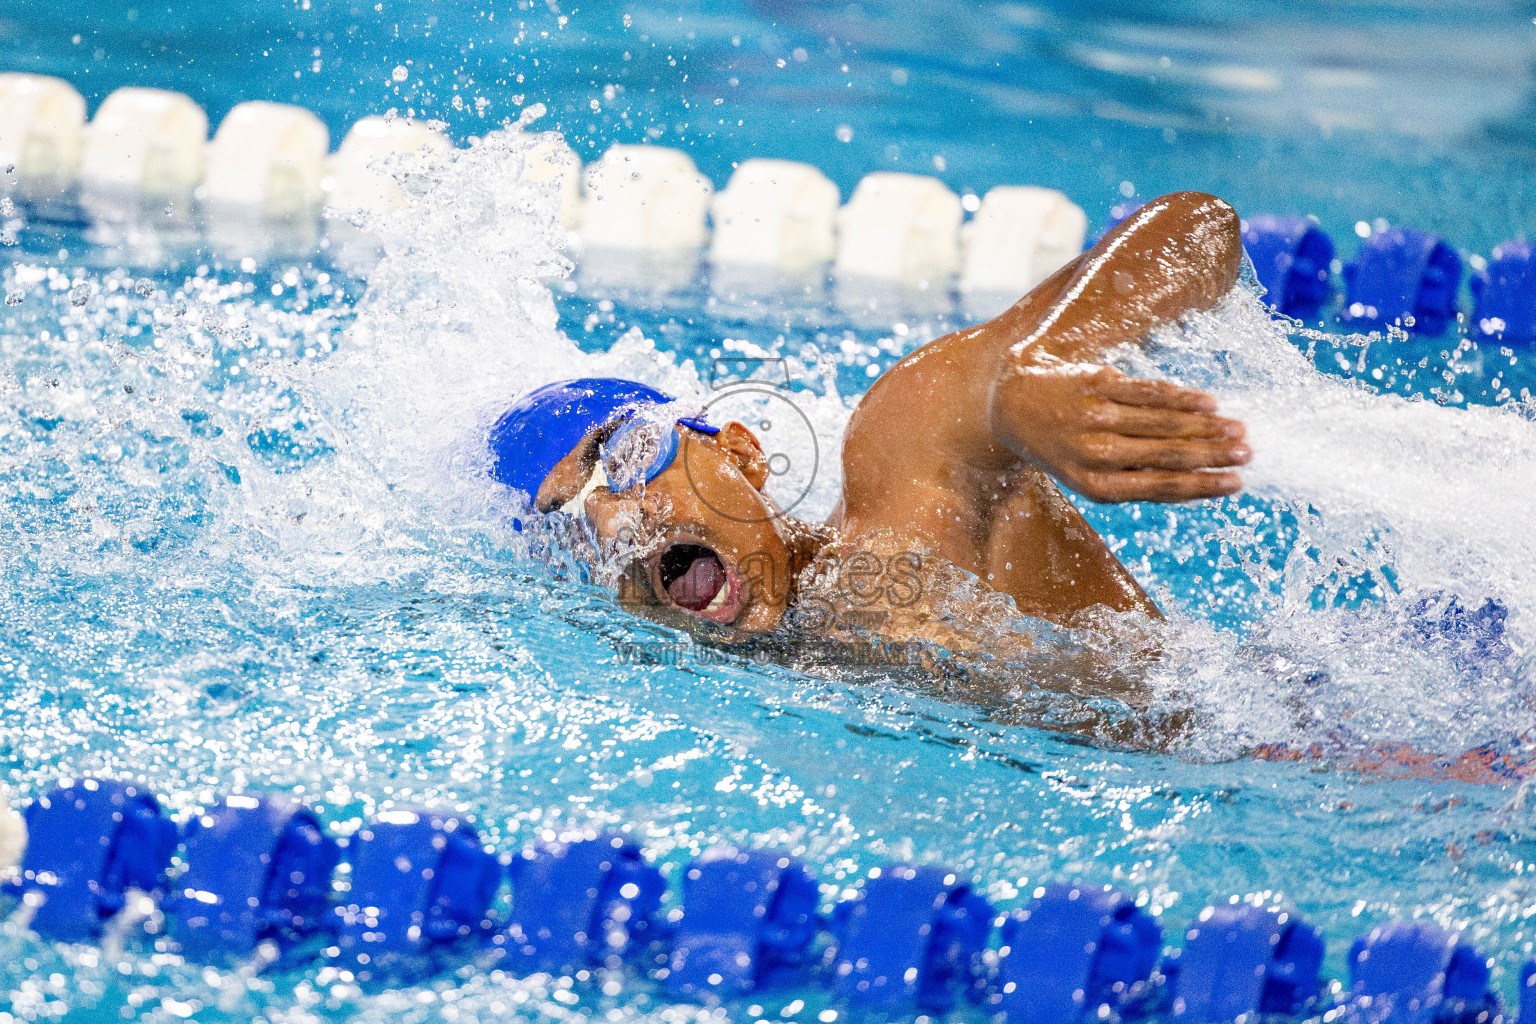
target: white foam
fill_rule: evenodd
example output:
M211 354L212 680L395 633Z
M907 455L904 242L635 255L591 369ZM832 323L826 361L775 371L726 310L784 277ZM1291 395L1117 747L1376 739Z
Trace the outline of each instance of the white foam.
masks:
M1331 527L1363 539L1366 531L1384 531L1394 537L1393 560L1401 587L1454 588L1469 598L1480 594L1513 601L1536 592L1536 534L1510 525L1536 520L1536 432L1528 410L1520 406L1449 408L1431 401L1378 393L1361 383L1320 373L1247 293L1239 293L1213 313L1194 317L1185 332L1164 338L1157 354L1179 378L1213 388L1227 411L1245 421L1256 457L1244 476L1251 493L1309 504Z
M425 534L490 537L498 548L518 550L524 539L510 528L515 509L504 489L488 480L487 428L520 395L552 380L584 375L609 375L641 380L676 396L688 412L711 405L715 418L752 418L763 396L725 394L705 386L698 368L631 330L604 353L583 353L559 329L547 279L569 272L554 195L523 172L526 160L537 159L547 140L515 129L493 132L426 173L432 184L416 202L363 219L363 226L384 245L344 348L324 363L283 372L325 430L338 455L313 472L251 475L249 503L305 510L300 522L290 515L283 524L282 572L302 578L378 578L410 569L434 572L433 552L384 538ZM799 513L823 517L836 501L840 483L836 444L849 411L830 383L837 369L809 353L790 363L789 374L818 385L819 394L796 393L795 404L815 426L816 441L792 453L788 472L775 476L769 491L784 501L800 499ZM258 545L254 572L273 573L273 551Z
M121 88L106 97L87 129L80 174L82 183L89 188L106 192L152 197L166 197L190 193L203 179L209 124L203 109L185 95L158 89Z
M575 230L580 226L582 203L581 177L583 172L581 160L558 133L546 132L536 137L536 144L526 153L523 165L523 174L528 180L550 186L558 195L558 217L561 225L568 231Z
M1396 546L1394 562L1401 578L1418 586L1450 586L1474 593L1514 596L1525 592L1536 578L1536 531L1513 528L1518 523L1536 523L1536 441L1529 418L1513 407L1460 409L1345 389L1322 395L1314 384L1267 390L1261 403L1235 397L1229 408L1247 421L1255 450L1263 453L1249 473L1250 486L1261 493L1299 492L1334 521L1366 516L1395 534L1412 536L1416 542Z
M523 175L524 161L538 140L512 129L494 132L424 172L430 185L416 202L367 217L361 225L384 246L344 349L321 366L301 368L292 381L331 425L339 464L306 483L304 525L288 531L296 552L328 551L323 561L291 564L295 572L387 575L420 564L425 552L412 543L396 559L366 556L383 532L481 531L515 548L508 497L487 480L486 432L493 419L519 395L541 384L588 371L590 360L556 329L556 314L545 278L563 276L571 267L561 252L565 234L556 221L553 195Z
M712 263L771 267L788 272L801 271L829 261L835 256L835 224L840 198L837 188L821 171L810 165L780 160L754 159L743 162L731 177L726 189L716 196L712 208L714 228L710 252Z
M405 204L400 182L445 157L453 147L446 135L429 124L402 118L374 116L359 120L348 132L336 154L329 159L324 183L328 206L343 211L380 211Z
M1247 640L1214 631L1180 615L1181 633L1158 673L1169 693L1193 700L1209 719L1199 741L1202 750L1232 753L1255 743L1334 743L1357 748L1380 742L1419 742L1432 751L1457 750L1522 732L1536 678L1524 662L1536 638L1536 537L1524 526L1536 520L1536 424L1525 406L1455 408L1378 393L1358 382L1320 373L1252 294L1238 290L1211 313L1194 316L1183 329L1163 333L1150 356L1129 356L1131 367L1213 390L1226 413L1246 422L1255 459L1244 472L1249 503L1223 502L1228 573L1243 567L1269 597L1261 622ZM1508 610L1504 651L1490 659L1478 653L1475 636L1427 631L1414 610L1419 601L1453 597L1472 610L1491 598ZM1283 569L1270 571L1275 516L1294 518L1294 536ZM1320 595L1328 602L1363 581L1381 594L1361 607L1313 608Z
M329 132L319 118L302 107L252 100L235 106L226 116L209 147L204 196L212 204L256 209L273 216L289 216L316 207L322 200Z
M0 74L0 169L14 166L14 173L21 179L71 180L78 171L84 141L85 103L79 93L66 81L46 76L8 72Z

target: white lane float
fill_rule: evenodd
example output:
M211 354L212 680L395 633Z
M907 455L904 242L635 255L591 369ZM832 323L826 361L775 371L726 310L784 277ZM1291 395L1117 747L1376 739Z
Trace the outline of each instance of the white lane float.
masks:
M293 216L318 207L323 200L323 183L329 143L329 131L316 115L301 107L253 100L235 106L223 120L209 148L202 196L210 205L243 208L275 217Z
M662 147L643 145L613 145L586 172L586 193L581 204L579 236L586 249L648 250L677 252L702 247L707 241L706 217L713 188L686 153Z
M840 200L838 187L818 169L806 164L774 159L751 159L740 164L725 189L715 197L712 208L714 231L710 254L711 263L771 268L789 272L802 271L830 261L836 254L835 228Z
M25 822L21 815L12 808L7 794L0 789L0 878L4 877L8 870L19 865L25 852L27 841L27 832Z
M208 119L203 109L188 96L165 90L129 87L116 90L105 99L86 128L80 175L82 187L90 191L155 198L170 197L190 193L203 181L208 137Z
M960 199L937 178L880 171L866 176L841 210L837 188L817 167L789 161L756 158L742 163L719 196L686 153L656 145L615 145L583 173L582 162L557 133L544 133L525 153L521 177L552 186L559 199L558 222L575 234L583 259L622 276L624 259L636 264L635 277L647 287L691 280L699 249L708 243L717 278L742 277L752 285L819 284L818 268L831 259L842 297L861 308L890 291L924 290L933 303L943 299L956 272L967 303L1023 294L1080 252L1088 225L1083 211L1056 190L1028 186L995 188L984 197L972 222L963 227ZM158 199L193 189L211 213L209 232L237 249L257 218L288 221L326 205L341 211L384 211L405 201L400 178L449 156L452 143L429 124L393 117L367 117L353 127L334 156L328 156L329 133L318 117L301 107L258 101L236 105L208 144L206 114L187 96L156 89L123 88L110 95L87 125L84 100L68 82L45 76L0 72L0 170L33 201L80 181L87 207L96 212L98 196ZM293 223L303 241L314 225Z
M896 172L874 172L861 180L848 204L841 209L838 220L839 235L834 271L838 277L892 282L924 288L942 286L959 266L958 233L963 215L959 197L935 178Z
M70 84L58 78L20 73L0 73L0 162L1 182L14 177L25 183L65 184L72 182L78 172L83 147L86 108L83 98Z
M406 202L400 179L423 171L447 157L454 147L446 135L423 122L395 117L371 116L358 121L349 131L338 150L328 161L326 175L322 183L326 193L326 205L340 211L378 213L401 206Z
M552 186L558 194L559 202L557 217L560 225L568 231L577 230L580 225L582 209L582 161L557 132L547 132L536 136L537 142L526 152L521 174L525 179Z
M1082 252L1087 230L1087 215L1060 191L1036 186L1002 186L988 191L973 219L961 229L963 257L960 279L960 291L998 293L1017 299Z

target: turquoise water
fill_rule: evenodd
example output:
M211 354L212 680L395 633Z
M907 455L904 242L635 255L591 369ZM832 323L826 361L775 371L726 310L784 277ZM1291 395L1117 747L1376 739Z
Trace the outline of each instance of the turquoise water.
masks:
M752 297L697 277L668 293L580 270L569 284L541 283L561 259L548 201L515 178L524 137L496 126L537 100L583 154L646 137L685 147L717 184L748 154L811 159L847 192L868 169L923 169L962 191L1022 180L1059 186L1097 218L1123 196L1191 186L1219 191L1245 211L1314 212L1349 253L1359 219L1432 226L1474 254L1530 228L1533 13L1525 7L1381 6L1240 9L996 4L949 11L899 4L468 9L444 4L248 4L57 8L13 0L0 15L0 66L64 75L94 103L120 84L182 88L218 118L238 99L269 98L311 105L340 137L352 119L394 107L444 119L469 150L412 210L376 227L388 255L376 265L306 238L281 238L240 264L262 239L134 234L13 215L0 322L0 701L0 780L19 802L80 771L135 776L186 815L234 787L299 792L342 832L391 805L431 803L467 813L503 852L564 821L627 826L668 869L720 839L795 850L817 868L829 903L868 866L893 857L943 861L972 874L1003 908L1048 878L1113 882L1145 898L1172 937L1211 899L1280 894L1326 931L1336 976L1348 938L1393 915L1463 927L1492 957L1503 992L1532 946L1528 789L1496 773L1372 766L1400 744L1445 760L1482 747L1524 759L1532 730L1536 475L1528 354L1440 339L1399 342L1288 332L1241 295L1133 364L1211 387L1251 425L1257 457L1244 498L1198 506L1088 509L1171 616L1150 680L1154 712L1190 711L1190 733L1164 754L1035 727L866 668L798 670L731 656L618 612L610 595L532 557L482 470L479 434L512 393L572 371L626 373L705 398L714 353L784 357L824 452L871 373L966 318L964 309L915 308L906 296L850 310L834 290ZM546 983L468 972L378 994L350 990L312 968L253 981L159 955L144 941L113 951L53 946L0 929L0 1011L22 1019L660 1019L691 1017L633 977L563 1003ZM1138 712L1066 699L1044 702L1026 670L999 677L1014 702L1066 725L1097 713L1134 741ZM1504 632L1426 627L1416 604L1446 594L1507 609ZM811 513L831 505L837 469L789 441ZM1275 748L1308 753L1296 763L1252 756Z

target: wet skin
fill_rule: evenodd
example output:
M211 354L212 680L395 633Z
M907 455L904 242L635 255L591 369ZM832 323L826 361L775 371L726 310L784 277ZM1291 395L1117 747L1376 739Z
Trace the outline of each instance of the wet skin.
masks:
M900 552L926 551L982 578L1028 614L1064 624L1093 606L1159 615L1154 604L1057 487L1057 481L1095 502L1181 501L1232 494L1242 487L1235 469L1251 459L1240 422L1218 416L1212 396L1170 383L1129 378L1100 364L1105 354L1193 311L1210 308L1235 285L1243 258L1238 219L1231 207L1213 196L1184 192L1153 200L996 319L923 345L880 377L862 399L844 432L842 500L823 526L783 517L761 490L769 474L762 451L748 429L734 422L713 437L682 426L680 457L642 489L619 496L600 486L586 497L584 511L601 544L638 546L620 601L652 616L690 618L751 633L769 633L781 623L796 575L820 556L859 551L894 559ZM558 508L582 492L604 434L600 430L575 447L546 479L535 499L541 509Z
M662 473L643 486L620 495L600 486L587 495L583 510L599 542L607 552L619 551L624 563L620 602L653 617L685 616L751 633L767 633L777 628L789 600L792 576L812 560L821 543L822 531L785 516L761 490L769 476L767 462L755 437L742 425L732 421L713 436L677 424L681 437L679 456ZM542 510L557 509L579 493L593 470L605 432L600 430L585 438L548 474L535 500ZM678 595L669 556L675 549L705 549L719 562L722 588L707 593Z

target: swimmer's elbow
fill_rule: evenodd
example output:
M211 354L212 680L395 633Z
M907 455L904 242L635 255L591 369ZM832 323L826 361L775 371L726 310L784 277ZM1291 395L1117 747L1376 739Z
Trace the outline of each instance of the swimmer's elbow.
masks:
M1241 244L1240 229L1240 220L1234 208L1224 200L1212 194L1195 191L1178 191L1161 196L1156 202L1161 206L1165 206L1193 222L1199 221L1213 231Z
M1192 262L1205 280L1202 290L1206 293L1199 305L1209 305L1232 289L1237 283L1242 268L1243 248L1240 217L1232 206L1217 196L1197 191L1179 191L1160 197L1156 202L1175 218L1182 228L1180 232L1191 249Z

